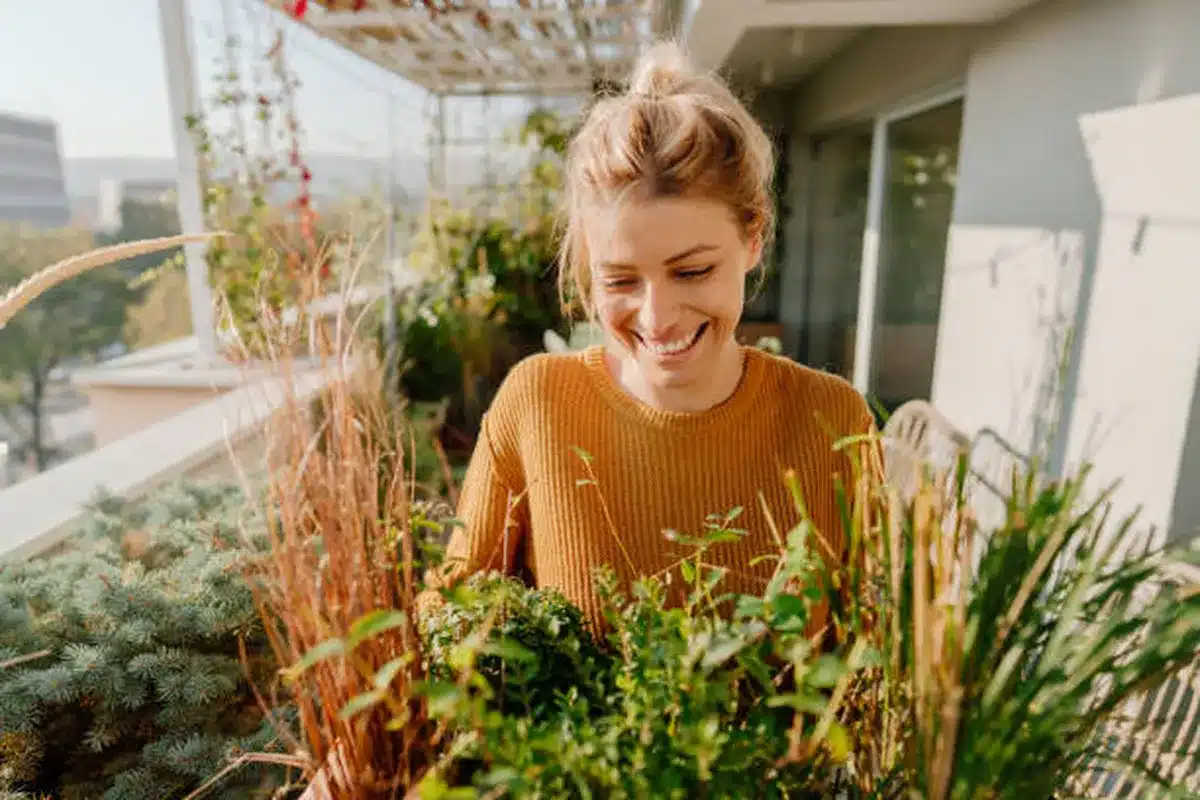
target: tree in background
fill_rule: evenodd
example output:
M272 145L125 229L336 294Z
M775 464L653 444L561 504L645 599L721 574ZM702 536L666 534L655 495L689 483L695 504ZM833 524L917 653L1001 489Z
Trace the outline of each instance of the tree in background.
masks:
M121 262L120 271L142 289L140 300L131 306L122 336L124 343L134 350L152 346L188 336L192 333L189 302L181 248L134 257ZM157 238L180 234L177 209L171 204L126 200L121 202L120 227L113 232L98 235L96 244L100 246Z
M192 332L191 312L186 272L177 262L170 262L153 271L153 279L144 284L141 300L130 307L122 335L123 340L132 351L152 347L189 336Z
M120 339L128 308L139 292L130 285L118 264L88 272L45 293L0 331L0 411L17 438L11 448L18 458L32 459L40 472L48 466L54 454L44 439L45 404L53 370L70 362L93 360L100 349ZM13 287L42 268L95 247L91 233L74 229L40 230L22 226L0 226L0 286Z

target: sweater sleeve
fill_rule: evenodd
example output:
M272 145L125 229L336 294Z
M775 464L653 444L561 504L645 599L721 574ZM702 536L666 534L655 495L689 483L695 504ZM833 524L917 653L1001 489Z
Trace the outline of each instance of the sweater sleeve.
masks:
M437 590L450 587L476 572L495 570L518 575L524 568L521 556L529 525L523 473L517 442L518 427L511 383L503 388L482 421L479 435L460 492L456 517L463 524L454 530L448 543L443 564L425 574L426 590L418 600L421 606L441 598Z

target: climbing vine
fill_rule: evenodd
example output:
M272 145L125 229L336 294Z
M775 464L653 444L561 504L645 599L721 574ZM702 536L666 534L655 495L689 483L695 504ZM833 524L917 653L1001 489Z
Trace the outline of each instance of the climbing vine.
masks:
M269 44L250 54L257 61L248 79L242 72L242 39L227 31L211 97L206 98L201 114L188 119L204 178L203 206L209 228L230 233L209 246L206 256L213 286L225 309L225 329L234 334L239 346L226 348L226 355L258 355L265 343L266 331L288 307L301 310L313 299L325 293L334 277L330 238L321 235L312 196L312 174L303 152L303 130L296 111L296 95L300 82L287 61L283 31L276 29Z

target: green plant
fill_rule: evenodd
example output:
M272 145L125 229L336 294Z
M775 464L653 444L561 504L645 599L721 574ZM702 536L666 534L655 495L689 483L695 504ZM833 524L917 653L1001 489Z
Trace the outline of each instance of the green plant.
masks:
M985 534L974 527L968 502L966 466L944 480L927 479L912 503L902 503L871 467L844 489L849 555L840 565L825 562L810 523L804 521L783 540L775 579L760 597L721 594L722 572L706 565L705 552L738 539L737 512L712 517L700 535L671 534L692 553L663 572L636 580L628 590L603 569L596 578L609 623L601 649L584 670L547 668L560 654L554 633L527 621L565 612L554 596L481 576L463 593L449 592L434 617L439 658L425 679L406 685L403 696L378 691L348 712L374 713L418 702L434 727L424 729L428 765L416 786L425 798L494 791L525 797L827 797L955 800L1068 797L1081 777L1125 758L1116 734L1122 702L1159 686L1200 650L1200 592L1157 582L1182 557L1137 543L1132 518L1110 526L1105 495L1085 503L1086 474L1054 482L1031 476L1013 484L1007 523ZM1180 793L1146 761L1136 765L1145 797ZM815 608L826 602L832 615L827 630L810 631ZM1137 735L1176 720L1142 720ZM538 702L530 702L529 679L538 682ZM490 604L479 588L501 588ZM514 609L516 626L505 627L506 612ZM313 669L337 648L304 665Z
M501 709L516 710L540 720L559 707L570 694L592 694L603 687L608 664L587 626L581 612L557 593L550 590L531 590L516 580L496 573L479 573L452 590L453 602L437 605L419 620L430 679L451 683L468 665L488 683Z
M211 280L228 313L228 322L242 344L234 355L261 356L268 344L264 326L278 324L285 309L294 308L302 316L305 305L335 286L333 236L321 232L311 196L312 175L302 152L302 132L295 110L295 95L300 83L287 64L282 31L277 31L274 40L261 56L268 68L255 71L256 83L248 89L240 69L240 40L232 35L226 38L216 78L217 88L204 113L187 118L205 181L203 208L210 227L228 233L212 242L206 251ZM252 120L258 128L258 142L251 142L246 120Z
M1174 553L1152 547L1150 536L1136 529L1136 516L1112 519L1109 490L1088 501L1088 470L1058 481L1046 481L1034 471L1012 484L1005 524L990 532L974 529L967 497L968 475L964 458L946 493L927 483L908 510L885 509L896 523L873 551L870 578L881 591L879 623L888 668L870 690L877 703L901 709L892 724L911 725L914 735L905 742L903 784L930 798L1010 798L1067 796L1075 782L1088 773L1122 764L1124 737L1151 735L1174 720L1144 720L1127 727L1120 720L1124 702L1156 688L1200 653L1200 592L1169 580L1174 568L1197 563L1197 553ZM1161 797L1173 788L1154 763L1136 764L1137 792Z
M562 182L562 156L566 139L562 120L547 111L534 111L518 133L519 142L534 152L534 163L512 191L483 210L475 211L442 198L431 199L419 221L408 258L410 266L423 277L423 283L398 302L400 378L401 393L413 399L430 402L449 398L447 423L459 437L448 436L447 447L462 454L469 451L480 417L503 376L515 361L541 348L545 330L566 333L567 325L552 277L557 249L556 217Z
M132 504L112 498L100 500L81 533L62 553L5 567L0 574L0 664L0 717L1 787L51 793L57 797L123 799L179 797L198 786L240 754L281 749L277 729L265 722L251 680L264 685L275 668L242 571L265 548L261 524L247 524L245 498L233 488L192 486L163 493L154 503ZM281 771L260 765L233 771L222 787L251 796L282 784ZM275 722L286 726L289 712L281 708Z

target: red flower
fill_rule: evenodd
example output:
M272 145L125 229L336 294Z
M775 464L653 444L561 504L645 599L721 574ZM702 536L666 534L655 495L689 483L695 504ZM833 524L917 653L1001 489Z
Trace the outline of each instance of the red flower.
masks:
M311 182L312 178L312 175L310 171L307 167L303 167L301 173L301 180L306 183Z
M292 16L298 20L302 20L306 13L308 5L307 0L295 0L292 6L291 12Z

